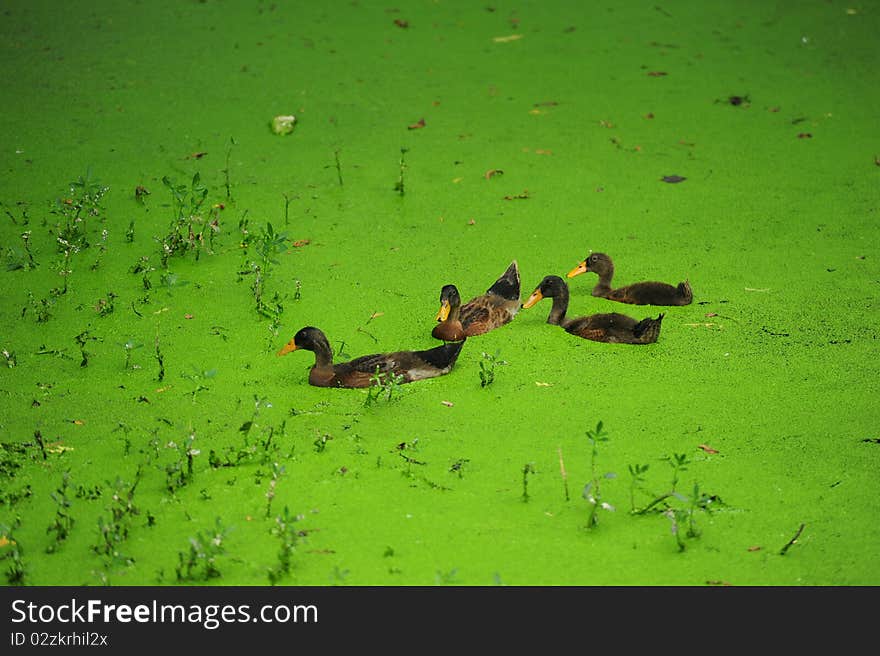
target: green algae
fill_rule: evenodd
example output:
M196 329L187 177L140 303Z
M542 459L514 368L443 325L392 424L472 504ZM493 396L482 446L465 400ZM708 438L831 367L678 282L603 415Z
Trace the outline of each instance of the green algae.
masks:
M755 2L723 10L689 2L594 7L587 16L579 3L405 3L394 8L363 4L287 7L256 3L28 3L7 3L2 29L3 95L17 99L0 116L0 221L6 264L2 320L2 523L28 585L103 584L524 585L865 585L878 583L876 354L878 313L876 107L874 39L880 8L829 3L786 14ZM510 325L469 341L450 375L399 387L388 402L365 404L369 391L309 388L310 354L273 355L302 325L317 325L344 356L431 346L437 293L454 282L465 299L483 292L513 258L519 261L524 296L550 272L563 275L591 249L613 256L619 282L690 279L696 303L668 310L658 344L635 348L583 341L545 323L547 306L523 310ZM697 517L700 533L679 547L662 513L631 514L629 466L648 463L640 505L669 490L675 454L689 457L678 489L686 497L695 486L722 502ZM85 218L86 246L64 258L55 227L72 182L87 174L107 187L99 213ZM594 477L588 433L600 420L610 436L597 454L603 500L615 507L587 529L591 508L580 492ZM592 280L571 279L571 315L620 310L637 317L656 315L657 308L623 306L590 296ZM63 480L73 523L62 542L52 530ZM207 190L193 227L188 201L173 194L181 183ZM506 364L489 386L481 384L482 353L500 354ZM266 117L295 113L297 128L282 139L266 128ZM190 551L221 527L223 548L201 560ZM121 537L105 550L100 527L114 522ZM799 541L781 553L803 523ZM162 249L173 228L172 254Z

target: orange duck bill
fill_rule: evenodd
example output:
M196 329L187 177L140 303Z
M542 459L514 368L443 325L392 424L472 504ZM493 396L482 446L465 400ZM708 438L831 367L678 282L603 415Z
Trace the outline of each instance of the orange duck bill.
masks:
M281 348L276 354L278 356L282 356L287 354L293 351L298 349L294 339L291 339L288 343Z
M542 294L539 289L535 290L523 304L522 307L525 309L531 308L533 306L544 298L543 294Z
M585 260L581 262L574 268L567 273L567 278L572 278L576 276L587 272L587 261Z
M441 322L446 321L450 314L451 308L449 301L444 299L441 303L440 308L436 316L436 321Z

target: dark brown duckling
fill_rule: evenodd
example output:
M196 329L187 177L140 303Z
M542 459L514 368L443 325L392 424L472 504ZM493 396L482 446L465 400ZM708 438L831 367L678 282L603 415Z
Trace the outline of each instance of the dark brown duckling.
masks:
M328 340L322 331L314 327L304 327L283 347L277 353L278 357L299 349L315 352L315 364L309 372L309 382L312 386L353 388L368 387L376 373L403 376L403 383L444 375L451 370L465 341L454 342L423 351L403 351L362 356L346 363L332 364L332 353Z
M614 266L610 257L603 253L593 253L566 274L569 279L586 272L595 272L599 277L599 281L592 291L592 295L623 303L642 305L671 306L679 306L691 304L693 298L692 290L689 281L680 282L677 286L661 282L640 282L615 289L611 288L611 282L614 272Z
M558 325L571 334L594 341L610 343L643 344L654 343L658 339L664 314L662 313L655 319L649 317L639 321L626 315L618 313L596 314L569 319L565 316L568 308L569 294L568 286L560 276L551 275L545 277L523 305L523 308L530 308L545 297L553 298L552 307L546 323Z
M472 336L483 334L508 323L514 318L521 306L520 293L520 279L517 261L513 260L507 269L483 295L474 298L462 306L458 289L453 285L446 285L442 288L440 298L440 309L436 317L439 323L432 329L432 334L435 338L447 341L456 341Z

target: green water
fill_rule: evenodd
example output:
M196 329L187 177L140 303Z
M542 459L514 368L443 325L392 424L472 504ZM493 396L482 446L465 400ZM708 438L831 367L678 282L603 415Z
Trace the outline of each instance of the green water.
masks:
M878 3L523 2L287 3L253 2L43 2L3 2L0 26L0 193L3 248L0 385L0 516L4 582L31 584L537 585L875 585L880 582L877 463L878 175ZM483 292L516 258L525 298L546 274L564 275L592 249L614 257L617 283L690 280L696 302L667 310L658 343L639 347L588 342L545 323L550 301L522 311L510 325L468 341L450 375L401 387L392 398L365 405L367 390L322 390L307 385L311 353L274 354L303 325L319 326L343 359L376 352L430 348L440 287L454 282L465 300ZM592 276L571 279L571 316L616 310L642 319L660 308L625 306L591 296ZM584 485L595 477L605 504L591 529ZM77 181L88 176L96 206L76 214ZM186 238L164 259L162 249L179 214ZM69 221L84 242L76 253L56 240ZM499 358L492 385L480 386L483 352ZM298 119L290 135L274 135L269 124L280 114ZM600 420L609 437L593 451L587 434ZM220 521L221 545L192 554L190 538L208 546ZM187 187L179 207L164 180ZM677 491L643 514L632 514L668 492ZM275 530L287 507L286 539ZM648 464L638 486L629 472ZM191 223L205 240L188 241Z

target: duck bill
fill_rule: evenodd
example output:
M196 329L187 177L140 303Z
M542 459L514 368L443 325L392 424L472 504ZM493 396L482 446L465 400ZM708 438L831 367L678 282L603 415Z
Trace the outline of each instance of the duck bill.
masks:
M277 356L282 356L287 354L295 350L298 348L294 340L292 339L276 353Z
M587 264L586 260L581 262L574 268L567 273L567 278L572 278L576 276L587 272Z
M523 304L522 307L526 309L530 308L544 298L543 294L539 290L535 290Z
M446 321L449 315L450 311L450 305L448 301L443 301L439 310L436 316L436 321L441 322Z

